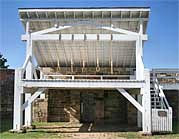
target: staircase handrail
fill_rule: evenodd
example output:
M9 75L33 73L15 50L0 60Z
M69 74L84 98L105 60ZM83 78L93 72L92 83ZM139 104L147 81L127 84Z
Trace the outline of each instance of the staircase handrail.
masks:
M168 102L164 93L161 85L159 85L159 91L160 89L159 94L162 98L163 98L167 106L168 109L170 106Z
M160 98L161 96L162 102L162 103L166 102L165 103L164 105L163 103L163 106L165 106L165 104L166 104L167 108L170 108L170 106L163 91L162 87L159 83L157 78L155 78L154 81L154 87L156 91L156 94L158 91ZM163 102L163 101L164 101L164 102Z

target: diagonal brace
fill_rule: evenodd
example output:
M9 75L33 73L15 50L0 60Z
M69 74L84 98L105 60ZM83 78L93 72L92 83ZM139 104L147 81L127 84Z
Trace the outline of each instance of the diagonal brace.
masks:
M47 89L45 88L39 88L32 96L28 98L22 106L22 112L27 106L28 108L28 104L29 105L41 94Z
M54 27L46 29L39 31L31 33L31 35L40 35L52 32L61 30L72 27L73 26L60 26L58 27Z
M110 30L116 32L125 34L130 35L139 35L139 33L131 31L124 29L119 28L107 27L100 27L103 29Z
M144 110L142 106L130 95L129 95L128 91L127 93L124 89L121 89L117 88L117 89L128 101L129 99L129 103L130 101L139 111L143 113Z

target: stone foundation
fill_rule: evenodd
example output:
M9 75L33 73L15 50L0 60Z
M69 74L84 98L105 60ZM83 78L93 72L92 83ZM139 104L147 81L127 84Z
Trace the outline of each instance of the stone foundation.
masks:
M95 123L116 123L123 124L136 125L137 121L137 111L132 104L125 99L118 91L114 90L67 90L49 89L48 91L48 95L45 95L49 97L43 100L38 98L33 104L33 121L64 122L70 122L74 123L85 122L91 122L91 120ZM84 108L82 108L82 103ZM87 103L86 106L84 103Z
M35 122L45 122L49 121L47 119L48 113L47 109L48 111L47 107L48 109L48 100L47 98L43 99L37 98L32 104L32 118L33 116L32 121Z

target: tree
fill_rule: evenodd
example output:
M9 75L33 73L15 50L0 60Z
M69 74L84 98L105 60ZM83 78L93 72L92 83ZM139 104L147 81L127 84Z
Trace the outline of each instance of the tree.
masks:
M6 65L7 59L3 57L3 56L0 52L0 68L5 68L6 70L9 66L10 65Z

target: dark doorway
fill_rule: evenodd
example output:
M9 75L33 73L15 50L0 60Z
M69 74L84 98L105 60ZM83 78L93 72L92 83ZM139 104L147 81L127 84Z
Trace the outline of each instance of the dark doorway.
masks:
M81 108L81 114L80 114L81 116L80 121L83 123L89 123L94 122L95 118L95 101L94 94L92 93L81 93L81 98L80 96L81 100L80 106Z

